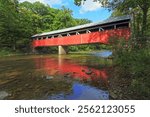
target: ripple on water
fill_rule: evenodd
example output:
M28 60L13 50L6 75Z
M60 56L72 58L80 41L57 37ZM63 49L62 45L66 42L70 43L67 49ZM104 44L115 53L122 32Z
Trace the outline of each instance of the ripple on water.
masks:
M112 52L110 51L104 51L102 52L97 52L91 53L95 56L104 57L108 57L112 55Z

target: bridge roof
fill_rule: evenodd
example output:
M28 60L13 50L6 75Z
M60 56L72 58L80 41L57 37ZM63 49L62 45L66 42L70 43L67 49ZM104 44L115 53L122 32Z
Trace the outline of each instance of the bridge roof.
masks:
M48 35L59 34L72 31L77 31L82 29L91 28L92 27L105 25L110 24L114 24L118 22L122 22L128 20L132 19L131 18L128 14L127 16L113 17L103 21L94 23L90 23L82 25L72 27L58 30L53 31L49 32L47 32L39 34L33 35L32 38L36 37L47 36Z

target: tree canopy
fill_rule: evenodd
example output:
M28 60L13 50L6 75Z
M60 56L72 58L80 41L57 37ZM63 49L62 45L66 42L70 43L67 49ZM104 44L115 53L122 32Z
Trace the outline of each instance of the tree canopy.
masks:
M85 19L79 19L73 18L72 11L69 9L64 7L63 5L61 9L59 9L51 8L50 6L43 4L39 2L31 3L26 1L22 3L19 3L18 0L0 0L0 47L8 47L14 50L17 48L25 48L29 47L30 43L30 42L29 38L33 35L38 33L60 29L74 26L89 23L92 21ZM150 35L150 0L98 0L93 0L93 2L98 1L103 7L108 8L108 9L113 11L112 16L128 15L132 15L133 17L133 30L135 36L145 36ZM86 2L86 0L74 0L75 4L80 5L84 3L82 1Z
M45 5L39 2L31 3L26 1L22 3L19 3L18 0L0 0L0 46L3 47L9 47L15 50L17 48L25 48L30 45L30 37L35 34L38 33L60 29L87 23L91 22L90 20L84 19L79 19L73 18L71 10L62 6L62 8L60 9L54 9L47 5Z
M149 35L149 31L150 27L149 21L150 17L149 18L150 6L150 0L93 0L93 2L99 2L103 7L108 8L108 9L113 11L112 16L118 16L126 14L131 15L132 15L134 21L133 28L134 26L134 31L138 37L140 35L142 36ZM74 0L74 3L79 6L83 4L88 0Z

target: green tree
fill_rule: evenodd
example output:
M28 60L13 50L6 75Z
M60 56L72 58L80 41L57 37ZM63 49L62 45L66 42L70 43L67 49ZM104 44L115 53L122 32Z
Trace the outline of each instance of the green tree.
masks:
M23 50L29 48L30 44L30 37L35 34L54 30L61 29L74 26L79 25L85 24L90 22L92 22L86 19L77 19L73 18L71 10L63 6L61 9L54 9L47 5L45 5L39 2L31 3L26 1L22 3L19 3L18 0L0 0L0 47L6 48L11 48L11 50Z
M43 5L45 4L43 4L39 2L34 2L36 3L33 3L32 11L37 14L38 14L42 16L47 15L49 13L48 8L50 7Z
M111 10L116 10L120 12L122 12L128 14L132 13L133 15L137 13L137 8L142 14L142 27L141 29L142 35L146 35L147 30L148 26L147 27L148 17L148 12L150 8L150 0L93 0L93 2L95 2L99 1L103 6L104 7L109 8ZM82 1L87 1L85 0L74 0L75 4L79 6L81 5Z
M123 12L124 11L128 12L129 13L131 12L134 16L136 13L140 13L141 11L142 15L142 21L141 19L142 23L142 35L145 35L146 33L146 31L148 27L147 28L148 16L148 11L150 7L150 1L148 0L133 0L135 1L131 0L121 0L123 1L116 0L112 0L109 4L108 6L110 6L110 8L114 9L118 8L119 10Z
M57 14L56 14L54 19L53 22L54 20L53 24L53 28L54 30L61 29L73 26L75 23L72 16L72 11L70 9L66 8L65 8L63 5L61 10L58 10Z
M19 14L18 7L18 1L16 0L0 0L0 16L1 14L0 19L0 33L1 43L8 46L12 46L13 50L17 49L16 48L16 42L19 38L18 36L20 31L19 30L19 19L18 12Z
M75 19L77 24L77 25L81 25L93 22L87 19Z

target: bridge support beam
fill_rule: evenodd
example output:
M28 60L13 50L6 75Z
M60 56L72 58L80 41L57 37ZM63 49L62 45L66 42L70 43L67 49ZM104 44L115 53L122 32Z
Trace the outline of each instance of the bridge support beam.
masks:
M60 55L67 54L68 53L67 48L66 46L58 46L58 54Z

